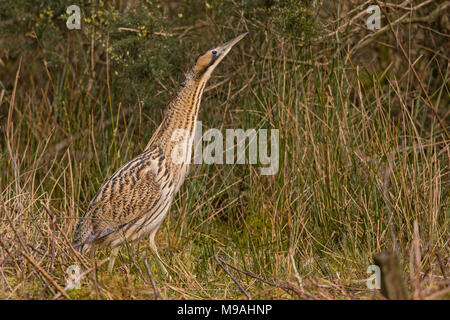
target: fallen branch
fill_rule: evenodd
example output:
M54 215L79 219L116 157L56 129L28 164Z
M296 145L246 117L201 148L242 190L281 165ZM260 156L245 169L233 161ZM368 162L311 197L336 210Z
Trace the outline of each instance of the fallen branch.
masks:
M217 256L216 254L214 257L214 258L219 265L225 272L236 284L240 290L240 291L246 295L248 299L252 299L251 297L241 285L237 279L228 271Z
M23 251L20 251L23 256L43 275L60 293L62 295L66 298L66 299L71 300L71 299L67 294L55 281L44 269L40 266L27 254Z
M296 290L293 290L292 286L287 286L281 285L275 284L277 283L270 282L251 272L240 269L237 267L225 261L221 258L216 255L215 258L217 262L217 258L218 259L223 263L233 269L239 272L251 277L271 286L282 289L289 293L289 289L299 294ZM299 280L299 288L301 288L302 283L301 279L297 279Z

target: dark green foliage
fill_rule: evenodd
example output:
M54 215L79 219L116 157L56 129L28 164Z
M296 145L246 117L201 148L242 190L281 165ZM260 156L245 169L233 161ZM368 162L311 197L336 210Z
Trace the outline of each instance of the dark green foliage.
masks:
M271 18L272 22L282 31L288 36L289 36L296 40L309 42L313 36L317 35L319 29L315 21L311 7L311 0L273 0L273 6L269 7L273 11Z

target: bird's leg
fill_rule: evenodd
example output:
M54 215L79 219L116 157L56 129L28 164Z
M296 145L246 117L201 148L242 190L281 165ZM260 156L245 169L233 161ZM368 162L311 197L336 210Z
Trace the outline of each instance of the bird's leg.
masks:
M153 254L157 260L163 273L165 277L170 279L170 276L166 268L163 263L161 258L158 252L156 245L154 241L151 241L154 239L150 239L150 247Z
M116 247L112 249L110 259L108 266L108 272L111 273L113 269L115 261L115 259L118 253L119 249L119 247Z
M95 245L92 245L89 250L89 255L90 259L94 260L95 257L96 247Z

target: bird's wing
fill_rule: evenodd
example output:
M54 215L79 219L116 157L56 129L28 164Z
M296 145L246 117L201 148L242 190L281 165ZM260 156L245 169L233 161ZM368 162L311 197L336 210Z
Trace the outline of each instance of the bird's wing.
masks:
M105 182L91 202L80 222L76 232L75 241L84 244L105 236L136 220L138 218L144 215L152 215L152 211L163 195L161 191L161 183L159 178L163 174L165 169L162 166L161 155L156 149L149 149L123 166Z

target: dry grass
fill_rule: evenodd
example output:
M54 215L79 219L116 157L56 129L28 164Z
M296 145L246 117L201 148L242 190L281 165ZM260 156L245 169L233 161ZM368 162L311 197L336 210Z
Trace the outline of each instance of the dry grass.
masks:
M109 62L98 55L91 62L92 43L81 45L74 38L57 49L66 61L64 69L53 69L47 65L44 51L37 57L23 55L15 64L12 88L0 91L1 152L0 160L0 299L49 299L60 296L75 299L247 299L361 299L380 298L379 294L366 288L367 267L373 263L372 255L397 245L411 298L425 298L448 288L449 252L449 140L443 128L448 130L449 68L442 66L436 56L427 62L440 74L419 73L417 80L404 60L377 73L357 65L333 44L302 48L277 36L275 31L263 31L246 20L237 29L250 28L248 41L235 50L217 71L204 98L200 118L205 126L220 128L280 128L280 172L273 176L261 176L256 165L195 165L181 190L157 236L161 254L173 279L165 279L151 258L146 239L122 248L113 274L108 274L105 265L94 268L94 261L105 263L109 252L100 252L94 260L77 254L70 245L77 219L104 180L123 164L141 151L162 115L162 108L144 109L141 104L127 105L114 95L114 74L109 71ZM69 265L79 265L84 273L81 289L64 291ZM173 93L177 80L162 84L155 96L165 97ZM216 36L200 41L197 52L224 38ZM70 50L85 52L85 58L74 62ZM429 101L420 92L418 80L426 85ZM406 77L417 86L411 91L403 84ZM436 109L441 122L430 112L429 103ZM192 51L186 59L192 60L197 53Z

